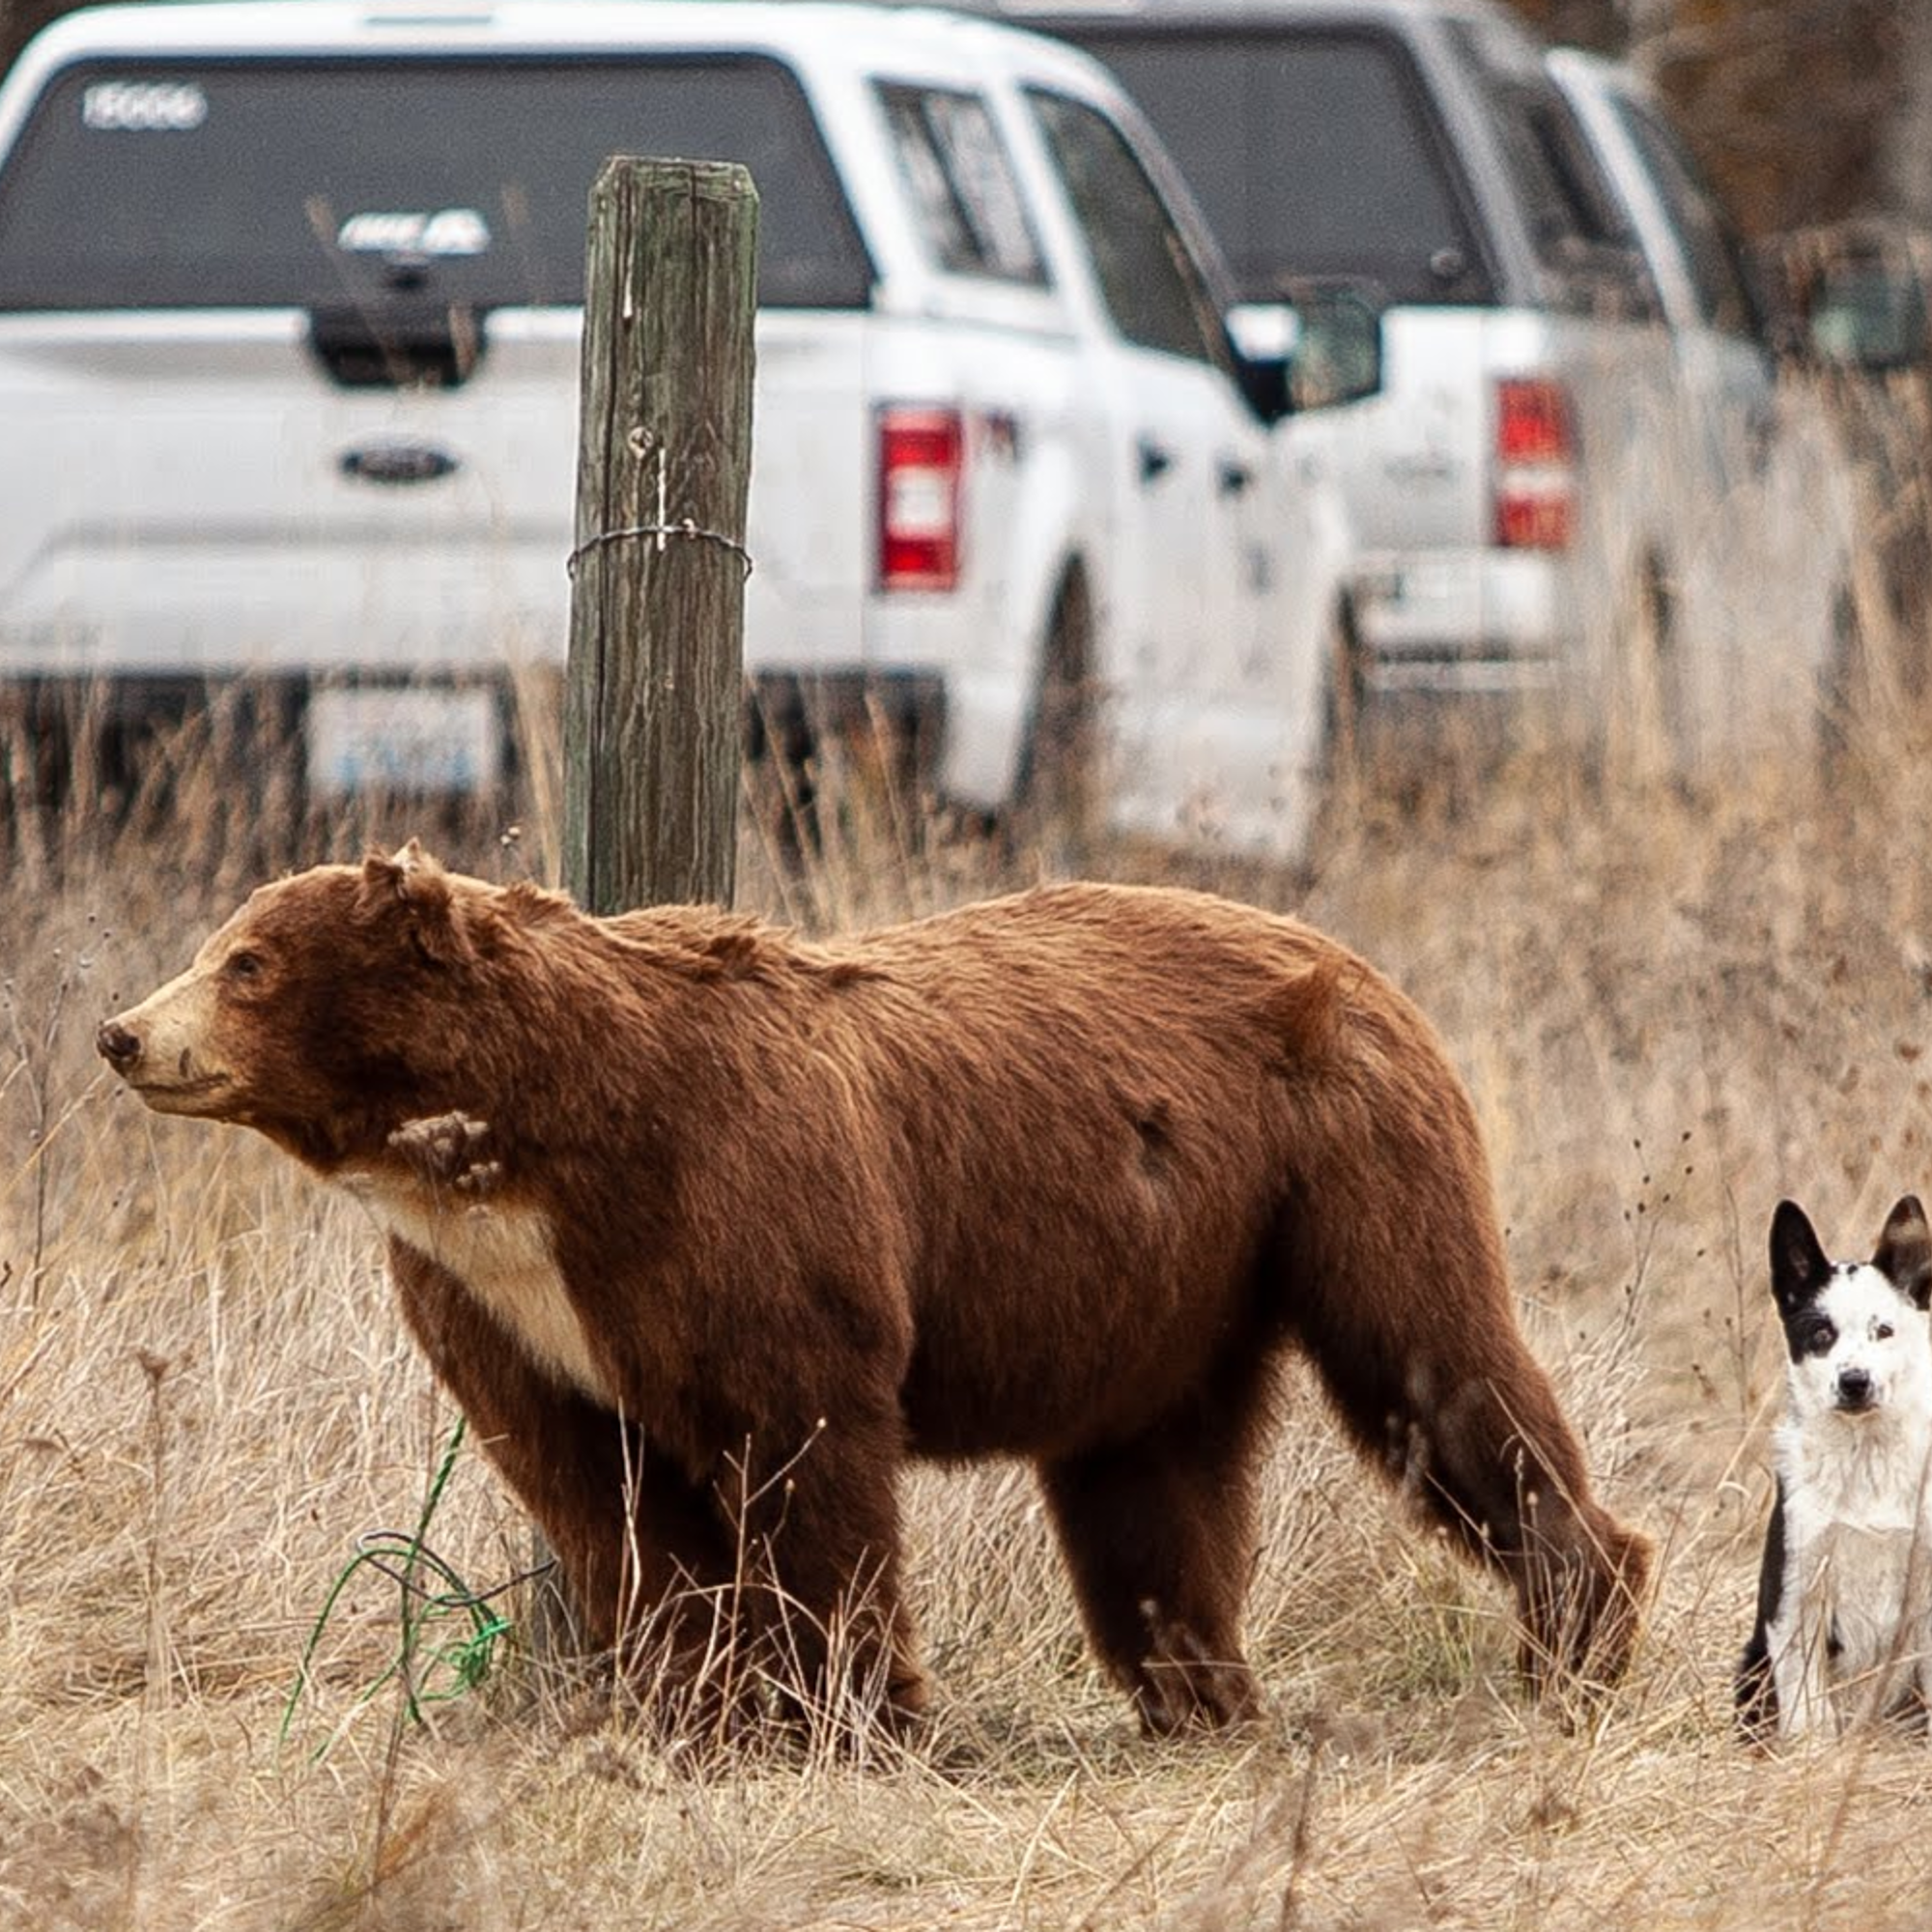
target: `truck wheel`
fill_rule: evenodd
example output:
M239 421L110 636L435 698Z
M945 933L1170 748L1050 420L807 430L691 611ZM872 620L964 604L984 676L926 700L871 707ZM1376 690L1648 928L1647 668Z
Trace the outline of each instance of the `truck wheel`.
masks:
M1361 647L1351 612L1345 604L1335 611L1324 648L1320 699L1322 708L1321 743L1310 778L1313 792L1300 859L1326 847L1359 822L1369 782L1371 760L1366 683Z
M1345 606L1335 612L1326 648L1326 670L1323 696L1324 732L1321 773L1327 793L1348 792L1361 785L1366 775L1367 689L1360 644L1351 611Z
M1009 858L1037 867L1047 876L1076 876L1089 867L1098 825L1098 735L1093 685L1093 622L1091 597L1084 575L1075 569L1064 580L1055 603L1037 696L1007 821Z
M1828 782L1835 787L1853 777L1859 722L1869 712L1871 701L1871 669L1855 588L1848 582L1840 586L1833 598L1825 658L1818 679L1817 738L1821 765Z
M1690 778L1694 740L1677 655L1674 601L1662 560L1652 554L1635 568L1611 642L1613 666L1606 734L1609 771L1641 782L1683 781Z

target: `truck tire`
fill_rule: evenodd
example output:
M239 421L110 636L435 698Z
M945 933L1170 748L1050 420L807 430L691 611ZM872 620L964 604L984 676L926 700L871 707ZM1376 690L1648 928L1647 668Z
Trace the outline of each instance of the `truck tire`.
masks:
M1839 586L1833 597L1823 664L1819 672L1816 714L1819 761L1827 785L1836 788L1855 777L1860 726L1872 710L1872 668L1855 585L1848 582Z
M1307 833L1295 857L1304 866L1360 823L1371 782L1373 759L1367 688L1360 641L1351 611L1345 601L1333 613L1323 652L1321 695L1321 737L1311 776L1312 792L1307 818Z
M1675 604L1663 560L1652 553L1634 566L1611 640L1612 664L1606 728L1609 774L1639 783L1686 782L1692 775L1696 740L1679 663Z
M1077 876L1090 867L1099 823L1098 724L1093 679L1093 614L1091 594L1084 572L1076 565L1067 571L1057 592L1042 657L1040 676L1008 816L1007 837L1009 860L1037 868L1043 876Z

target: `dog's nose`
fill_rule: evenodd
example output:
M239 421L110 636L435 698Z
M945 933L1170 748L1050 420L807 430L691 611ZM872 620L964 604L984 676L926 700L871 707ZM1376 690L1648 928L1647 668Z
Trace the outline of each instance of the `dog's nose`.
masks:
M1854 1408L1867 1406L1871 1399L1873 1387L1870 1372L1857 1368L1849 1368L1841 1372L1838 1380L1838 1395L1841 1406Z
M140 1059L143 1044L137 1035L117 1020L108 1020L98 1028L96 1042L98 1051L117 1071L125 1073Z

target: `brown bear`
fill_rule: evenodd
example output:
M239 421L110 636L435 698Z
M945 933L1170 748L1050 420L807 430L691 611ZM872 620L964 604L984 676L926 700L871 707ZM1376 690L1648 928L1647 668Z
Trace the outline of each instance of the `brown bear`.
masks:
M1027 1457L1036 1465L1094 1645L1151 1733L1242 1719L1258 1705L1239 1633L1278 1360L1295 1348L1312 1358L1356 1442L1466 1549L1515 1585L1529 1674L1613 1680L1630 1654L1649 1547L1594 1502L1579 1447L1516 1323L1485 1156L1467 1097L1427 1020L1363 960L1302 923L1202 894L1085 884L1038 889L835 943L806 944L751 917L685 905L592 919L556 893L449 874L413 842L394 856L317 868L259 889L173 981L99 1030L99 1050L155 1110L249 1125L366 1204L383 1228L407 1320L504 1477L555 1548L590 1637L608 1648L651 1630L672 1683L717 1655L718 1616L768 1685L782 1657L795 1694L904 1717L924 1697L899 1591L898 1470L907 1458Z

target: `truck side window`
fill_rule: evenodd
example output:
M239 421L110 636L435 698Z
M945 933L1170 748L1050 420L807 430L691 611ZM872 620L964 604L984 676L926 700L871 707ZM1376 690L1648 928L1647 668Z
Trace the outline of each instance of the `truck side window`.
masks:
M1552 304L1575 312L1625 319L1655 319L1661 300L1629 220L1559 91L1546 79L1495 74L1481 69L1492 120L1524 210L1532 244Z
M949 271L1037 286L1045 284L1046 272L1009 157L983 99L967 93L883 83L878 90L902 175L910 195L921 236L935 262Z
M1121 335L1141 347L1223 365L1222 333L1216 309L1192 255L1156 188L1121 131L1093 106L1042 90L1029 90L1029 99L1092 255L1105 303Z
M1671 129L1636 100L1619 96L1616 108L1645 162L1677 233L1704 321L1719 331L1758 340L1763 336L1763 315L1734 233L1704 185L1697 168Z

